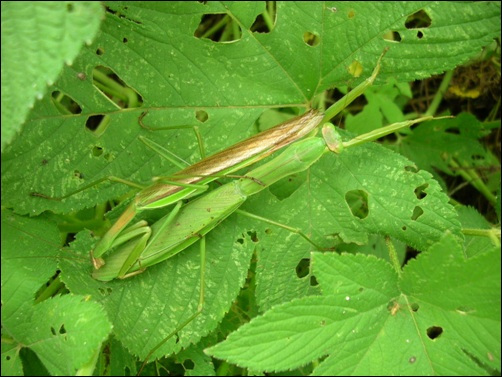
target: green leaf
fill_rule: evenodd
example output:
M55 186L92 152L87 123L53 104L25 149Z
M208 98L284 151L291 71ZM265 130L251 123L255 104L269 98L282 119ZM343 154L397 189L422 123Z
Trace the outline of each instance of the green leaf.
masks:
M81 114L62 113L54 104L51 95L45 96L31 112L18 143L7 149L2 162L3 202L18 213L36 215L47 209L61 213L89 207L124 194L128 189L122 185L105 183L60 202L30 197L32 191L58 198L97 180L112 175L148 184L152 176L172 174L176 169L145 146L137 137L142 136L152 138L167 149L191 163L201 158L191 129L153 132L138 127L138 119L143 110L150 110L143 122L152 128L185 126L200 127L207 153L213 153L255 132L252 125L264 109L280 106L290 108L304 107L313 98L327 88L350 82L353 86L368 76L385 47L390 47L376 82L383 83L390 78L401 81L427 77L466 62L500 33L500 7L493 3L448 3L412 2L399 4L385 3L343 3L334 10L323 3L278 4L276 25L269 33L252 32L249 28L263 9L257 6L220 3L154 3L109 3L102 30L92 45L85 48L71 67L65 67L59 81L48 91L66 93L81 109ZM203 15L209 13L226 13L242 31L241 39L232 43L217 43L205 38L193 37ZM97 85L95 67L106 67L124 83L123 91L137 93L135 103L112 102ZM420 29L423 38L417 38L417 30L404 27L407 17L423 9L433 21L429 27ZM355 81L347 70L354 60L363 66L362 76ZM313 47L302 40L306 31L321 36L321 42ZM90 123L98 116L107 116L102 129L93 132ZM382 36L393 30L403 35L400 43L387 41ZM198 111L207 112L208 120L202 123L196 117Z
M47 92L47 88L53 85L62 70L64 62L71 67L84 42L89 45L96 34L103 14L103 9L99 3L91 2L2 2L2 9L2 147L2 151L7 144L11 142L27 118L29 112L34 106L36 99L40 100Z
M456 209L459 215L459 219L462 224L462 229L473 229L488 230L493 229L492 225L478 212L473 207L458 206ZM465 236L464 246L466 255L470 257L480 254L494 246L491 239L487 237L474 236L470 236Z
M312 247L293 234L280 231L273 225L262 226L240 215L232 215L208 235L204 306L201 314L180 332L178 327L196 312L200 290L201 253L196 245L132 278L104 283L92 279L89 253L97 241L86 231L79 233L69 248L59 249L59 238L88 227L98 237L110 224L102 219L104 211L120 202L108 215L111 219L127 202L131 189L121 184L105 182L59 201L31 195L35 192L57 198L81 189L111 175L148 185L155 176L167 176L179 170L140 141L146 136L191 164L203 156L194 131L200 132L206 154L212 154L312 106L323 108L326 90L338 85L355 86L369 76L383 50L388 47L376 85L428 77L468 61L500 34L500 5L496 3L366 2L344 2L335 5L319 2L277 3L268 28L257 29L266 4L251 2L107 2L106 15L96 39L76 57L27 116L22 134L2 153L2 206L24 215L39 216L33 219L7 215L17 227L3 225L2 256L3 330L15 348L3 347L10 372L20 372L19 349L27 344L22 339L40 339L46 350L35 349L45 364L58 357L47 338L59 346L60 330L87 341L85 332L100 332L79 352L73 346L65 352L66 366L59 359L47 368L55 375L86 371L113 323L113 336L101 354L96 374L136 373L132 354L143 358L165 337L177 331L149 360L176 353L184 368L193 360L197 372L213 373L198 351L182 351L194 343L197 349L227 335L227 329L247 321L258 309L238 306L247 300L238 297L234 315L241 322L218 327L248 276L247 295L252 296L257 281L260 309L289 300L301 313L316 307L301 307L305 299L314 305L324 297L300 298L320 292L321 272L302 274L309 266ZM381 147L364 145L349 149L337 157L327 156L306 172L249 199L248 210L301 229L323 247L366 252L389 236L424 251L448 229L459 243L462 239L458 217L429 173L415 170L409 161ZM387 319L395 301L406 308L390 265L373 257L348 257L354 263L340 288L341 305L327 317L344 320L344 308L370 308L380 316L376 322L395 335ZM58 269L70 298L57 297L33 306L34 299ZM223 42L198 32L207 15L224 15L227 28L218 31ZM375 87L376 107L388 119L400 118L401 106L386 104L384 98L396 98L393 86L383 96ZM61 308L62 299L94 319L77 330L70 327L80 319L78 311ZM350 300L366 293L355 290L349 279L358 275L370 293L366 302ZM408 307L390 318L409 331L412 312ZM429 26L411 27L406 21L423 10L432 21ZM46 211L56 213L61 236L42 214ZM168 209L140 214L150 222L165 214ZM404 349L382 342L382 349L391 356ZM350 67L363 68L359 79L348 72ZM400 34L401 42L387 40L391 31ZM258 260L248 270L255 247ZM469 364L464 373L481 371ZM409 84L396 84L402 94ZM324 356L324 350L312 350L307 351ZM54 311L57 307L65 316L63 320ZM422 359L407 366L413 369ZM28 243L22 235L29 230Z
M244 367L267 371L280 371L296 368L313 360L328 355L314 371L313 375L357 375L488 374L486 368L500 368L500 284L493 286L493 281L500 281L500 254L494 247L477 258L464 259L461 248L452 235L448 235L405 267L400 280L387 262L369 256L325 253L313 253L313 269L322 289L323 296L306 297L274 307L227 337L227 340L206 350L208 354ZM473 275L467 271L479 271Z
M411 162L396 153L376 144L368 144L349 149L337 156L330 154L322 158L311 170L307 180L288 199L280 200L268 193L249 198L242 207L252 213L302 230L324 247L336 247L341 241L358 245L368 244L368 234L390 236L418 250L425 250L432 244L440 240L446 231L451 231L458 239L463 239L455 210L448 203L448 198L427 172L416 170ZM310 276L300 277L295 272L300 260L308 260L310 251L315 249L298 235L269 224L252 221L248 226L259 232L257 237L260 250L258 256L257 293L260 306L263 310L296 297L315 293ZM349 194L363 192L367 214L361 214L350 208Z
M93 246L93 240L81 232L71 247L79 258L62 259L60 263L61 278L72 292L83 295L90 295L104 306L113 323L115 335L131 353L144 359L151 350L197 311L200 289L200 273L201 265L199 245L197 244L164 262L150 268L134 278L103 283L91 278L91 265L86 257ZM197 342L215 328L229 309L233 301L244 283L254 245L238 222L224 222L207 236L204 301L203 312L192 322L157 351L152 358L177 352L191 344Z
M65 295L55 297L37 304L34 301L37 292L56 271L56 257L59 253L58 243L59 234L55 226L43 218L31 219L17 216L2 210L2 228L5 232L2 238L2 323L4 336L8 336L16 347L16 353L12 361L17 361L19 350L23 347L29 347L35 352L50 372L56 375L71 375L84 366L98 350L111 331L111 325L107 319L101 306L95 302L88 301L82 296Z
M491 128L498 128L500 124L487 124L479 121L471 114L463 113L452 119L446 119L439 121L435 121L433 125L427 122L415 127L410 136L406 138L400 146L400 151L415 161L420 168L431 171L435 168L450 175L457 175L459 169L472 168L483 168L488 169L501 164L495 156L480 143L479 139L488 134ZM451 159L456 160L461 166L454 172L451 167Z

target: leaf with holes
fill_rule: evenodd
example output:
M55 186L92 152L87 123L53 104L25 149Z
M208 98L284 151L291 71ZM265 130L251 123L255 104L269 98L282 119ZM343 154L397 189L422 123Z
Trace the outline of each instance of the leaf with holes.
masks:
M55 272L59 251L57 245L59 236L56 226L42 216L36 219L24 218L2 210L2 329L4 341L13 345L16 352L7 358L5 368L11 371L21 364L20 350L26 346L33 350L52 375L74 375L77 370L81 370L96 357L96 351L110 334L112 326L100 304L89 300L89 296L68 295L58 296L39 302L47 281ZM50 287L58 287L59 278L55 277ZM5 375L9 374L6 369L2 369Z
M49 231L35 232L38 241L14 250L12 281L22 287L19 271L39 271L36 290L59 269L60 278L72 295L82 296L104 307L103 319L113 321L113 336L123 347L110 340L103 349L104 367L94 374L109 373L108 366L120 364L130 375L133 355L142 357L195 312L199 295L201 263L197 245L131 279L102 283L92 279L89 251L135 192L129 186L105 180L111 176L148 186L156 176L168 176L179 169L144 143L147 137L190 164L291 117L312 106L323 109L338 98L334 86L356 86L370 75L380 54L389 47L374 87L375 98L392 98L392 105L376 106L353 131L369 130L404 117L404 105L393 87L405 88L407 84L393 84L437 74L468 61L500 34L500 5L492 2L457 3L425 2L344 2L334 5L320 2L106 2L106 15L95 41L85 48L29 113L22 134L2 153L2 205L22 215L38 216L46 211L56 223L69 247L56 251L61 261L54 265L55 251L43 247L53 237ZM428 172L417 171L412 163L381 147L362 145L336 156L326 156L310 170L293 176L253 198L245 209L297 228L314 238L321 248L369 252L382 245L385 234L402 241L401 254L408 245L424 251L448 228L459 239L460 226L446 198ZM211 343L258 313L255 292L261 309L319 292L319 284L310 271L310 246L303 244L295 233L284 232L270 222L265 226L240 214L232 215L208 236L205 302L202 314L154 353L153 358L179 351L212 332ZM32 301L35 293L6 283L3 293L17 302ZM142 213L146 220L155 221L170 209ZM380 96L381 84L391 85L390 96ZM20 234L6 227L14 242ZM68 310L66 314L78 320L78 313ZM97 355L101 342L92 342ZM208 359L192 356L202 365ZM20 363L15 362L11 370L20 370ZM34 226L27 224L20 228L28 231ZM132 354L124 361L125 348ZM50 310L53 299L44 301ZM12 308L4 303L4 313ZM46 215L36 219L47 222ZM232 371L240 375L250 371ZM6 348L9 356L16 352Z
M274 372L297 368L319 358L323 359L313 371L312 375L457 375L461 374L484 375L488 369L500 369L500 284L493 286L492 281L500 281L500 252L494 247L475 258L465 259L461 248L453 236L447 235L405 268L400 278L388 263L370 256L313 253L313 270L322 290L322 296L307 297L276 306L234 332L223 342L206 350L207 354L253 370Z
M379 145L370 144L347 150L337 156L331 154L324 157L311 169L308 178L299 189L286 199L279 201L272 193L250 198L242 207L254 213L302 230L324 247L335 246L337 250L351 243L362 245L367 243L369 234L392 237L418 250L425 250L449 231L459 240L463 239L456 211L449 205L447 197L429 173L417 170L409 160ZM254 227L257 231L260 251L258 260L257 293L261 308L265 309L293 298L316 292L309 275L299 279L294 269L302 259L308 257L312 247L299 236L274 226L255 222Z
M8 148L2 162L2 201L18 213L35 215L47 210L64 213L92 206L129 192L125 185L105 183L72 196L61 202L31 197L29 193L36 192L53 197L61 197L105 177L114 176L148 184L154 176L171 174L178 169L141 143L140 136L151 138L191 164L201 158L193 129L199 127L207 153L218 151L256 132L253 124L266 109L287 108L291 112L306 105L318 94L335 85L356 85L368 76L385 47L390 47L376 83L383 83L391 77L399 81L411 80L442 72L466 61L500 33L500 8L491 2L474 4L415 2L398 4L386 3L343 3L335 9L319 2L277 5L275 22L263 32L258 19L264 12L264 3L249 4L191 3L109 3L107 9L107 17L96 40L81 53L71 66L65 67L60 79L34 108L17 143ZM229 28L234 29L224 41L216 42L197 32L208 14L220 14L227 17ZM419 12L426 13L433 22L406 25L406 20L421 17ZM139 127L138 119L145 109L149 111L143 122L152 129L164 128L156 132ZM386 36L391 30L401 34L401 42L389 41ZM356 65L363 70L357 79L349 68ZM424 34L423 38L417 38L417 30Z

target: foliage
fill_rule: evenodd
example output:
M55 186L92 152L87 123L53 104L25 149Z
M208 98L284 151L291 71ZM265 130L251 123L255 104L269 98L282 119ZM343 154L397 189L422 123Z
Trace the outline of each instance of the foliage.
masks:
M199 375L294 371L298 374L500 374L500 163L491 137L500 130L500 91L493 111L481 115L464 112L451 119L424 123L383 142L359 145L338 155L328 154L305 173L292 176L248 199L242 209L300 230L329 251L318 251L297 233L235 213L208 235L203 313L178 332L177 328L196 311L199 298L201 265L198 244L132 278L104 283L92 279L89 251L135 192L120 183L102 182L59 201L30 195L35 191L53 197L65 196L105 177L115 176L148 185L154 176L168 176L178 169L140 141L147 136L190 164L309 107L327 108L342 92L368 78L384 48L389 47L374 87L365 91L366 104L361 102L345 109L345 140L390 123L450 111L444 106L450 79L456 96L479 97L500 85L500 51L494 40L500 34L500 3L365 2L325 3L110 2L103 5L106 16L93 42L83 47L76 59L41 53L43 72L34 73L36 79L53 81L52 70L67 61L58 78L28 114L20 135L2 152L2 375L30 374L28 365L40 367L34 373L67 374L135 374L144 357L168 334L176 332L151 358L160 358L142 372ZM18 74L1 87L11 94L1 118L15 116L20 124L33 96L23 78ZM430 102L417 100L416 87L406 83L448 71ZM484 64L476 88L463 87L452 70L461 65ZM61 53L92 37L85 30L70 45L53 48ZM56 34L77 26L52 23L49 16L44 25ZM9 15L33 25L37 12ZM163 209L141 214L152 221L165 214ZM101 19L102 9L94 11L89 28ZM2 26L2 56L7 33ZM408 103L429 103L423 110ZM465 185L473 194L460 196ZM196 134L200 134L204 149L200 149Z

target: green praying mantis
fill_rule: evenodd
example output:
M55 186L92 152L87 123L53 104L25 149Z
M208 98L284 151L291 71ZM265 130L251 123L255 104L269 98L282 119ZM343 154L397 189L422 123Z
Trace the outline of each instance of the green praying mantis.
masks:
M308 169L326 153L339 153L344 149L372 140L433 117L426 117L391 125L343 142L333 126L325 122L337 114L370 86L378 75L381 65L382 53L371 76L351 91L323 114L313 110L224 150L182 170L168 179L161 179L138 192L131 203L108 231L100 240L91 252L94 267L93 276L97 280L108 281L118 278L129 278L160 262L172 257L201 239L201 288L197 312L180 325L149 353L145 361L169 338L182 329L202 311L203 300L204 248L204 236L231 214L237 211L240 205L249 197L287 176ZM248 172L240 178L202 195L210 182L223 175L228 175L253 164L287 146L281 154L263 165ZM152 224L142 221L130 225L137 213L149 209L166 207L174 204L174 208L164 217ZM181 201L196 195L201 195L185 205ZM322 138L315 136L315 132L322 126Z
M107 281L117 278L126 278L141 272L147 267L167 259L181 251L199 239L240 206L246 198L284 177L306 169L316 161L329 149L338 153L342 145L333 126L326 125L323 130L324 139L313 137L319 125L332 118L361 94L377 77L385 51L379 58L372 75L347 94L323 114L315 110L309 110L304 114L256 135L202 160L178 172L168 179L161 178L151 185L140 190L127 208L100 240L91 252L91 259L94 266L93 277L98 280ZM209 183L222 176L227 176L260 160L290 144L296 145L289 149L279 158L261 168L254 170L239 180L224 186L183 207L182 200L201 194L207 189ZM135 216L141 211L169 206L176 203L170 213L150 226L144 220L130 225ZM207 214L193 208L204 205L208 207L208 203L219 209ZM95 185L103 180L99 180L56 200L61 200ZM143 141L154 150L163 149L152 141ZM43 194L32 193L33 196L49 198ZM142 126L142 118L147 114L143 113L139 119ZM170 226L174 222L185 225ZM313 134L305 140L300 140L310 134Z

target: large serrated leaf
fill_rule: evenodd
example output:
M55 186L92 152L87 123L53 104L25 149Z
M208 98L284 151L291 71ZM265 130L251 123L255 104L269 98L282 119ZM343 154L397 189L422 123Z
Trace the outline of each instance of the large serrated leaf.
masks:
M344 151L339 156L329 155L324 157L311 170L306 182L291 196L281 201L269 193L248 199L243 208L266 218L300 229L324 247L334 247L338 238L347 243L366 244L369 233L392 237L419 250L425 250L432 244L440 240L446 231L452 232L458 239L463 239L457 213L448 202L448 198L430 174L424 171L418 171L409 160L379 145L371 144ZM295 270L302 259L309 258L309 252L315 248L299 236L278 227L254 221L248 225L259 231L258 240L261 251L258 259L257 294L262 309L315 291L308 276L299 279ZM366 193L368 215L362 219L353 214L347 201L347 193L358 191Z
M101 305L87 300L82 296L67 295L54 297L37 304L34 300L39 289L44 288L47 281L56 271L57 256L62 256L58 246L59 236L55 225L42 217L35 219L23 218L12 214L7 211L2 211L2 228L5 232L2 238L2 330L7 342L7 338L16 346L16 353L12 362L18 361L20 348L30 347L42 361L47 369L54 375L73 375L89 361L109 335L112 327Z
M60 264L62 278L72 292L85 295L90 295L104 306L114 324L114 331L117 337L132 354L145 358L149 351L197 311L200 291L201 264L199 245L195 245L165 262L152 267L134 278L103 283L92 279L90 275L91 267L85 257L93 245L92 240L82 234L82 239L72 244L74 251L81 255L82 259L63 259ZM215 328L229 309L244 282L249 265L250 257L254 247L248 235L243 236L243 231L238 222L224 222L207 237L207 247L203 312L192 322L155 353L154 357L176 352L199 340Z
M328 355L314 371L313 375L388 375L459 374L487 374L487 368L500 369L500 285L492 285L493 281L500 280L500 253L494 248L476 258L464 259L461 248L452 235L448 235L403 270L400 280L387 262L360 255L314 254L313 268L322 288L323 296L307 297L274 307L230 335L227 340L206 350L208 354L253 370L280 371L296 368L324 355ZM468 287L468 291L459 290L458 285ZM466 271L479 271L473 276ZM486 332L497 334L491 337Z
M112 175L148 183L152 176L170 174L175 170L137 139L140 135L149 137L190 163L200 158L191 129L150 133L138 126L138 118L145 109L150 111L144 122L153 127L199 126L208 152L215 152L252 133L252 125L264 108L303 106L324 89L350 81L353 85L369 75L383 49L390 46L377 82L382 82L391 77L400 80L410 80L441 72L467 60L499 33L499 7L493 3L342 3L334 9L323 3L278 4L276 26L270 33L251 32L248 28L261 11L261 7L207 3L111 3L102 30L93 45L86 48L70 67L65 67L60 80L49 90L65 93L82 107L80 115L62 115L55 107L49 94L41 100L30 114L18 143L7 149L2 161L3 202L20 213L34 215L48 209L58 212L66 212L88 207L125 193L128 189L120 184L104 184L59 202L30 197L32 191L59 197L104 177ZM143 102L134 108L122 110L93 85L93 69L98 66L107 67L140 96ZM194 38L194 31L205 13L227 13L243 30L242 38L234 43L216 43L203 38ZM432 18L432 24L421 31L423 38L417 38L417 30L403 27L408 16L422 9ZM84 127L90 116L107 115L110 123L103 135L96 134ZM356 81L347 70L355 60L364 68L361 77ZM322 39L318 46L310 46L303 41L305 32L317 34ZM400 43L386 41L383 35L394 30L404 35ZM195 116L200 109L207 112L208 120L202 124ZM459 33L465 36L459 41Z

